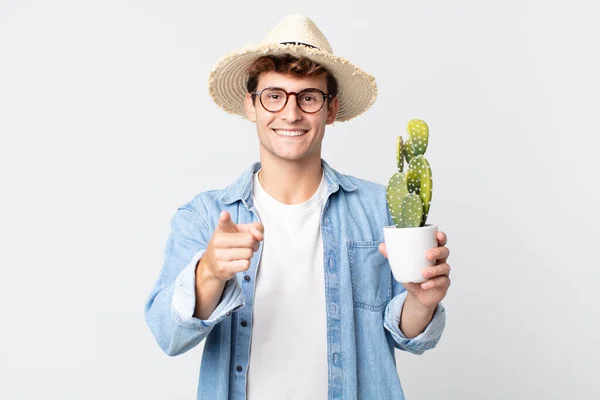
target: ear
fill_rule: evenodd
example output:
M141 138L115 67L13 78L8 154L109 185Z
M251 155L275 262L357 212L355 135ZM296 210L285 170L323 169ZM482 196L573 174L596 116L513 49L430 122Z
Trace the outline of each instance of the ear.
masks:
M247 93L245 99L245 106L247 118L252 122L256 122L256 110L252 100L252 95L249 93Z
M334 97L330 102L330 104L328 108L328 112L326 124L332 124L336 121L337 114L339 107L339 101L337 97Z

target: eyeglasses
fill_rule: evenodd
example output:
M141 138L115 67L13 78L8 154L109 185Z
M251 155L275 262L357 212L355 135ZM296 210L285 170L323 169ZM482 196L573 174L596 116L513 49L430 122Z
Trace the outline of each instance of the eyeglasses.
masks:
M287 92L283 89L279 88L266 88L261 91L250 93L253 95L259 96L260 102L264 109L270 112L275 113L284 109L291 95L295 95L298 107L304 112L308 114L313 114L319 112L322 108L327 98L331 99L333 96L325 93L317 88L311 88L305 89L299 92Z

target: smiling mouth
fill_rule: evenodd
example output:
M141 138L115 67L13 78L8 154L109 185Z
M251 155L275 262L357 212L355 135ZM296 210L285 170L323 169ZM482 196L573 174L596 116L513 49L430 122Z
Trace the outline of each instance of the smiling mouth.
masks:
M275 129L273 130L277 135L281 136L290 137L296 137L305 135L308 131L304 130L283 130Z

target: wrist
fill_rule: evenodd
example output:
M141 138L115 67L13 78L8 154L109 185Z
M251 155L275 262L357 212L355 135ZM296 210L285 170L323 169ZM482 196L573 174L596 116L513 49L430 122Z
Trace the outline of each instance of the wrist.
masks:
M409 292L408 293L405 301L405 305L409 306L413 311L413 313L423 316L432 317L437 307L437 304L430 306L425 305L416 297Z
M218 281L219 281L208 266L204 258L201 258L198 262L196 268L196 284L199 286L204 286L208 284L213 284Z

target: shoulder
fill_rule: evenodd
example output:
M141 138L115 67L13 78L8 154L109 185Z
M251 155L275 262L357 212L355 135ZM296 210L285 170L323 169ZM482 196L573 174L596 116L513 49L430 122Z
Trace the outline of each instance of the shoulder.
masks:
M352 215L353 219L357 221L372 221L364 224L363 228L367 229L382 226L386 226L390 225L391 218L387 202L386 192L387 186L383 184L349 175L344 175L345 179L353 186L353 190L339 190L343 193L335 205L343 212ZM375 230L371 232L372 237L379 237L379 231Z
M352 208L359 206L365 209L377 214L381 213L382 217L386 217L388 212L386 193L387 186L383 184L349 175L343 174L344 178L352 185L354 186L353 190L344 191L344 196Z
M380 183L360 178L350 175L345 174L341 174L351 183L356 186L356 190L349 193L354 193L355 196L366 197L373 197L378 198L385 197L386 190L386 186Z
M209 230L214 228L215 222L218 219L220 212L226 208L222 200L227 190L226 188L224 189L216 189L204 191L197 194L191 199L178 207L176 214L183 215L187 215L191 218L195 219L201 224L203 228Z

